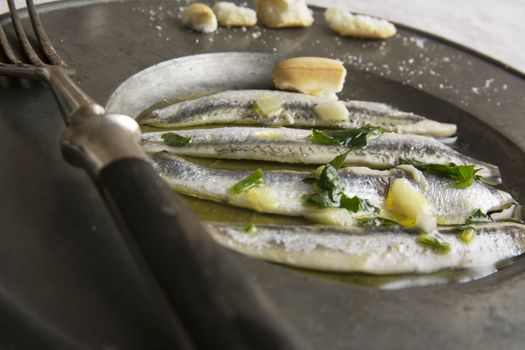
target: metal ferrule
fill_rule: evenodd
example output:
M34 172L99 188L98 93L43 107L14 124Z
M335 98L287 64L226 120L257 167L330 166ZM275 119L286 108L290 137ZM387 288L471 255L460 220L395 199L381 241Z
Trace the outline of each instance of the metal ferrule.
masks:
M140 129L136 121L130 117L118 114L111 114L93 115L89 116L85 115L81 116L82 121L67 128L64 134L61 144L62 152L66 160L72 164L86 169L92 176L96 176L104 167L117 160L125 158L141 158L146 159L146 156L140 147L138 141L140 137Z

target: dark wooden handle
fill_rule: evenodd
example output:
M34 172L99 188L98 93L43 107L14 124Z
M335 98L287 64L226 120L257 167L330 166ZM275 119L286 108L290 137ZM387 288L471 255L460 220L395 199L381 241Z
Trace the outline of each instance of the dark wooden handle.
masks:
M99 173L98 183L113 212L120 218L120 223L129 234L138 247L194 343L200 349L267 349L276 350L285 349L304 350L308 348L289 325L276 314L233 257L213 241L202 224L145 160L129 158L113 162Z

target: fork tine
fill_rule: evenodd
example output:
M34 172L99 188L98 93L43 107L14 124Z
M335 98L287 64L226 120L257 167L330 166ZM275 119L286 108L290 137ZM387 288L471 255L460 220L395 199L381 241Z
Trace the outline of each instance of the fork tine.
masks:
M24 52L28 60L33 64L41 66L44 64L32 47L28 39L21 22L16 10L16 7L13 0L7 0L10 11L11 17L16 34Z
M49 62L54 65L65 65L65 63L60 57L57 53L50 40L46 32L38 14L34 6L33 0L26 0L27 6L29 13L30 18L36 35L44 53Z
M16 64L20 64L22 63L18 58L12 49L10 44L2 27L1 25L0 27L0 47L8 60L12 63Z

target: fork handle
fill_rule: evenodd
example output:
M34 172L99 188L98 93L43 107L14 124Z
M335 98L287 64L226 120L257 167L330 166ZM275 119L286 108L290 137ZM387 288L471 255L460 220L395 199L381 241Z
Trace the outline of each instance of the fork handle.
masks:
M98 182L102 192L120 218L121 225L132 237L145 257L180 319L187 329L193 342L201 349L248 349L303 350L308 348L270 308L268 303L229 253L214 242L202 224L145 160L134 158L116 160L101 171Z
M103 196L126 235L134 251L140 251L195 345L198 349L295 350L304 350L309 348L284 321L280 318L230 253L213 241L205 228L168 185L155 171L142 152L136 140L138 129L134 120L120 115L107 114L91 118L86 118L84 122L69 129L64 140L63 149L67 158L84 160L80 165L90 170Z

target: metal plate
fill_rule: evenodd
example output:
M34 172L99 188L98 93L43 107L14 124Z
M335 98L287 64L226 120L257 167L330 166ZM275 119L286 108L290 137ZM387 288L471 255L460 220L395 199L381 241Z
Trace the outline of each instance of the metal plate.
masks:
M263 52L287 55L312 55L339 58L347 64L349 75L343 97L382 101L435 119L459 123L461 148L471 155L500 165L506 187L522 202L525 198L525 188L521 180L525 146L525 79L514 72L471 52L424 34L402 28L397 36L385 42L337 38L327 28L320 11L316 11L317 24L307 29L268 30L257 27L244 31L240 29L221 29L217 34L203 35L182 29L175 16L180 5L177 1L150 1L105 2L73 1L40 7L43 19L63 58L77 68L79 85L102 103L121 82L142 69L172 58L211 52ZM61 160L58 143L63 127L59 113L49 92L41 85L1 79L0 96L0 196L2 200L0 240L0 266L1 306L7 316L0 319L0 348L31 348L25 344L28 332L44 324L95 348L163 349L162 301L153 299L138 265L134 263L95 189L83 172L70 167ZM471 283L388 291L324 280L279 266L238 256L255 280L261 285L281 311L316 348L331 349L429 349L458 348L471 349L522 349L525 339L522 330L525 325L525 266L522 260L494 275ZM32 323L4 305L12 305L13 297L33 313Z

